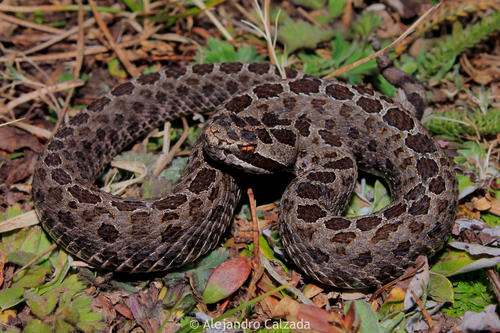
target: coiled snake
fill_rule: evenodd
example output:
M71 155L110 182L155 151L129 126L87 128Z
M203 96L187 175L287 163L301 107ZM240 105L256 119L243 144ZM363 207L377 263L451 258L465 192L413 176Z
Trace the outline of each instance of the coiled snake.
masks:
M287 68L287 80L281 80L274 66L254 63L222 63L170 68L156 73L147 74L118 86L89 105L57 132L44 148L35 172L32 190L37 213L44 228L57 243L91 265L117 271L150 272L176 267L193 260L215 247L229 223L240 197L240 187L229 168L221 168L218 161L255 173L269 173L290 169L296 176L283 195L279 212L279 227L285 248L292 260L310 276L333 286L356 289L379 284L398 277L421 254L430 254L443 244L451 228L457 203L457 183L449 163L439 146L411 112L422 113L424 92L420 82L380 59L379 67L390 82L405 89L409 103L405 107L389 98L366 88L338 82L321 80ZM162 196L150 199L123 198L103 192L92 183L113 156L140 135L166 121L194 112L216 109L193 146L187 166L178 183ZM374 214L352 218L339 216L347 203L354 186L358 167L380 174L389 182L392 190L392 203Z

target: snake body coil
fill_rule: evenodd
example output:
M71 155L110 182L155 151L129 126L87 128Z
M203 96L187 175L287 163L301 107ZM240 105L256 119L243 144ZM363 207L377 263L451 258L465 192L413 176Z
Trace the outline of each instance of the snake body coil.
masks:
M269 173L289 169L297 176L287 188L280 205L279 226L286 250L295 263L310 275L325 283L339 287L355 289L384 283L399 276L419 255L432 253L445 241L453 222L457 201L457 183L447 159L438 145L412 113L421 113L424 103L421 85L409 75L403 75L388 63L378 65L389 81L404 88L411 103L404 107L385 96L366 88L333 81L324 81L287 68L287 80L280 79L275 68L267 64L223 63L172 68L145 75L118 86L89 105L53 136L42 153L33 179L33 195L38 215L43 227L61 246L92 265L118 271L149 272L180 266L195 259L215 246L229 224L240 195L240 187L233 176L217 167L216 160L250 172ZM118 197L102 191L92 184L114 155L140 135L166 121L188 114L216 109L193 148L185 171L176 185L160 197L149 199L131 199ZM339 216L347 203L354 186L358 167L381 174L391 184L393 203L371 215L352 218Z

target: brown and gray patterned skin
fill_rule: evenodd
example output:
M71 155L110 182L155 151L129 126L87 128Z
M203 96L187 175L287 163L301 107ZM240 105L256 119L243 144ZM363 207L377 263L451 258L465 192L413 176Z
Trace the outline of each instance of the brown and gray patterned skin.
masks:
M393 100L369 89L333 81L324 81L287 68L288 80L281 80L274 67L266 64L224 63L173 68L145 75L117 87L91 104L56 133L43 150L33 181L33 195L38 215L45 229L61 246L92 265L118 271L149 272L180 266L195 259L215 246L229 223L241 193L236 180L208 156L249 172L264 173L290 170L298 176L288 187L281 201L279 225L287 252L299 267L322 282L338 287L357 289L386 282L399 276L419 255L432 253L446 240L453 222L457 201L457 183L448 161L438 145L414 116ZM177 184L162 196L151 199L128 199L105 193L92 184L115 154L141 134L166 121L191 113L217 108L194 146L186 170ZM382 174L391 185L393 202L382 210L371 215L354 218L339 217L348 201L356 179L358 167ZM391 64L381 62L379 66L393 84L406 88L408 99L415 107L411 112L418 114L424 109L423 90L413 77L394 75Z

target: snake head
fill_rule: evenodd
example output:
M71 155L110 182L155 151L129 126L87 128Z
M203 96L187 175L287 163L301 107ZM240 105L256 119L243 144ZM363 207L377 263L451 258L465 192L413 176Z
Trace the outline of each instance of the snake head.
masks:
M253 127L239 122L244 121L233 114L229 113L216 116L209 120L205 126L201 135L204 143L204 151L214 160L250 173L265 174L273 173L282 169L288 166L279 162L274 158L270 158L266 156L266 152L262 150L262 144L258 139Z

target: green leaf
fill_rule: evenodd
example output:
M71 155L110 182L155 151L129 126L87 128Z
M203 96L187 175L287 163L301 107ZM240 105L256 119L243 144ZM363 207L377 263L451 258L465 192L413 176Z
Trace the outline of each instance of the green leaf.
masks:
M40 320L38 319L33 319L28 322L28 323L24 328L24 332L27 333L52 333L51 327Z
M257 49L251 45L239 48L237 52L231 43L211 37L207 40L208 48L203 48L203 53L204 59L200 59L202 54L198 51L196 59L199 64L203 60L203 63L230 62L260 62L264 59L264 55L257 55Z
M226 261L230 252L220 248L219 249L209 252L209 254L204 256L192 263L185 265L181 268L171 271L165 278L169 284L176 284L176 282L182 282L185 278L185 274L188 274L192 276L197 290L201 294L203 291L210 275L217 266Z
M270 246L267 240L264 236L260 235L259 236L259 244L260 250L264 255L267 259L279 262L282 266L286 273L289 273L289 270L283 262L277 258L276 259L275 253Z
M376 313L374 312L369 304L363 300L354 301L355 307L356 317L360 324L360 328L359 333L380 333L381 331ZM344 313L348 313L347 312L352 303L352 302L346 304L344 311Z
M22 272L14 278L11 287L16 288L29 288L41 285L45 281L45 277L48 273L47 270L39 266L32 266Z
M337 18L341 16L344 12L344 8L347 3L347 1L345 0L329 0L328 5L329 10L330 12L330 16L333 18Z
M227 297L240 288L247 279L251 272L251 268L248 264L246 258L238 257L224 262L215 268L208 280L203 294L203 298L207 304L213 304Z
M23 296L24 292L24 288L10 288L0 292L0 308L3 310L9 309L9 308L18 304L24 301L24 297Z
M286 19L278 32L278 38L282 43L287 45L287 48L290 53L300 48L314 48L319 42L326 41L333 37L336 31L332 30L324 30L308 22L301 20L295 21L291 19Z
M432 272L430 272L430 276L429 283L427 287L427 292L429 296L433 299L438 302L453 302L454 292L452 284L447 278L442 275Z

